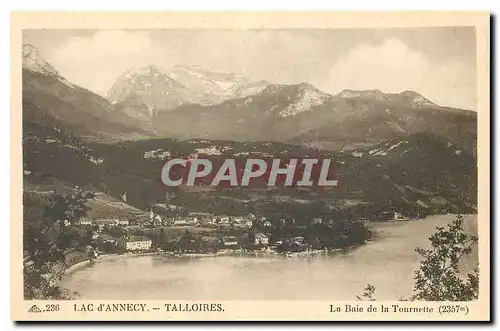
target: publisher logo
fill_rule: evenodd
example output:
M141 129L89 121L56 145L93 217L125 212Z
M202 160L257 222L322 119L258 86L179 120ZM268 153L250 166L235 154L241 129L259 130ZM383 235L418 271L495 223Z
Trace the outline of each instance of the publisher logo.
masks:
M41 313L42 311L37 305L33 305L33 307L32 305L28 311L30 313Z

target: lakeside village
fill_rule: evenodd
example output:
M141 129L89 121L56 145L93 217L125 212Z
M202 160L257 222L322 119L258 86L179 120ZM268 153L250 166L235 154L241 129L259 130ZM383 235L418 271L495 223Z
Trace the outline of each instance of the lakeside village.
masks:
M151 210L149 215L142 215L117 218L95 219L83 217L74 226L87 240L88 245L86 251L77 250L67 255L66 264L72 265L86 259L92 260L102 255L113 254L135 254L154 253L172 256L198 256L253 253L282 254L289 257L308 254L341 250L350 246L370 242L371 234L366 225L370 220L363 218L347 221L341 221L317 217L305 224L292 219L271 220L251 213L245 216L214 215L200 212L186 212L182 206L167 204L155 204L155 209L164 211L161 215ZM398 212L388 212L384 221L404 221L409 219Z

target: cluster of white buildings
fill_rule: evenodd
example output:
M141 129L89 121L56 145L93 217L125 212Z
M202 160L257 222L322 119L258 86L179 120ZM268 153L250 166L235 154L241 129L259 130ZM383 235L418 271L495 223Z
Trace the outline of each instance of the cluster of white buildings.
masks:
M87 218L80 219L79 224L83 226L97 226L100 232L105 228L118 227L141 226L151 226L155 227L164 226L169 226L173 227L180 226L220 227L235 228L252 228L253 224L256 222L265 227L271 227L271 223L264 217L257 217L252 214L244 216L213 215L209 213L193 212L183 216L167 217L156 214L151 211L149 217L137 218L136 222L128 219L113 218L99 219L94 220Z
M85 226L92 226L97 225L101 231L105 227L120 227L130 226L129 221L130 220L114 218L116 219L100 219L94 220L86 218L82 219L80 219L79 224Z
M115 238L108 233L105 229L122 228L130 230L150 227L159 227L163 226L174 227L185 227L189 226L210 227L219 227L237 229L251 229L255 223L265 227L271 228L271 223L264 217L257 217L252 214L244 216L213 215L209 213L197 212L188 213L183 216L165 217L150 211L149 217L145 215L139 216L135 218L103 218L97 219L83 218L79 220L79 225L87 227L91 227L93 231L93 241L102 247L111 247L120 248L129 251L142 251L151 249L152 245L152 239L145 237L125 235L119 238ZM257 233L255 236L255 245L269 245L269 238L263 233ZM225 247L240 246L236 238L228 236L229 237L219 238ZM172 205L175 210L179 207ZM171 205L166 205L169 209Z

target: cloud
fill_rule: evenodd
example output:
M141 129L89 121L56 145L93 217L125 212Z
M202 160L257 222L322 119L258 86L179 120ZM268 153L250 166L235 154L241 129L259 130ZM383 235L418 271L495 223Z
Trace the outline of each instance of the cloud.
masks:
M308 74L304 75L309 69L314 70L321 59L321 43L304 33L274 30L251 30L247 31L231 30L189 30L145 31L103 30L91 36L72 37L50 55L50 62L70 81L103 95L109 90L120 74L130 69L152 64L160 65L167 68L177 65L199 65L206 68L247 74L255 79L264 79L278 83L299 83L308 79Z
M127 68L134 66L143 61L147 65L148 54L153 55L152 44L148 34L141 32L130 32L122 30L102 30L89 37L74 37L70 39L61 47L54 51L51 61L56 68L68 79L74 83L89 88L98 93L105 94L107 90L120 74Z
M301 81L308 78L304 73L304 66L320 58L322 44L307 34L284 30L201 30L195 33L189 32L187 37L171 36L167 39L178 47L170 46L168 54L173 64L197 64L208 68L245 73L257 79L264 79L274 82L288 82L297 80L295 71L300 71Z
M460 61L453 60L443 63L438 63L429 59L425 54L408 48L403 42L397 39L387 39L379 45L360 45L349 51L346 55L339 58L330 70L328 80L320 85L325 91L336 93L344 89L378 89L387 93L397 93L407 90L412 90L420 93L432 101L445 106L472 109L476 109L476 95L475 68L470 68Z
M277 30L251 30L247 31L229 30L171 30L161 31L101 30L89 36L73 36L51 51L47 59L70 81L105 96L120 74L130 69L155 63L168 68L177 64L188 65L198 64L203 67L246 74L255 79L264 79L275 83L294 84L307 81L328 93L336 93L344 89L379 89L388 93L396 93L406 90L417 91L432 101L442 105L472 109L476 109L476 95L475 68L451 57L447 61L431 58L425 53L412 49L399 39L389 38L376 45L361 42L351 49L345 38L330 38L328 34L305 31Z

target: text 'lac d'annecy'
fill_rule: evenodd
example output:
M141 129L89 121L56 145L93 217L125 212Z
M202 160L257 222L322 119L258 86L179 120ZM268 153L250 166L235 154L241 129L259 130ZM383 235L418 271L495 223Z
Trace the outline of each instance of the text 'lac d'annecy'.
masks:
M162 168L161 175L162 182L169 187L203 185L208 185L218 187L240 187L257 186L265 187L278 186L308 187L338 187L338 164L330 158L294 158L280 159L276 158L268 159L249 158L245 159L221 158L198 158L190 159L174 158L167 161Z

